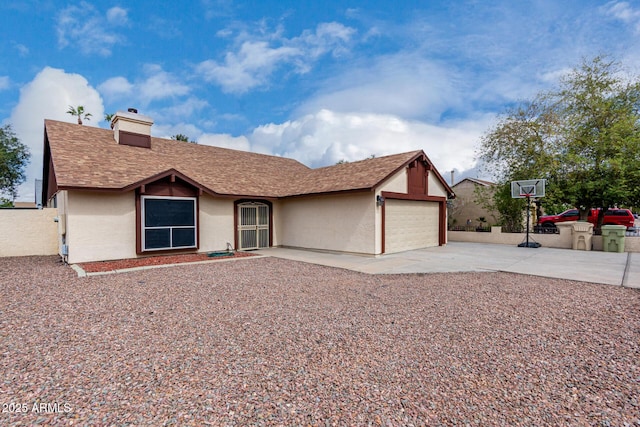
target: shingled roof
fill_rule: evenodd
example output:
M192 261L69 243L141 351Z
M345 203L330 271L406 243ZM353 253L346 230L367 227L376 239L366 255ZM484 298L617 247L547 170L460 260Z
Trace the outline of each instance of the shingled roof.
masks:
M50 162L45 162L45 177L52 175L57 189L115 190L126 191L148 182L151 178L175 172L212 195L248 196L274 198L355 190L371 189L418 157L425 156L421 150L321 168L311 169L294 159L152 137L150 149L117 144L110 130L50 120L45 120L45 148L50 154ZM443 179L437 175L450 191Z

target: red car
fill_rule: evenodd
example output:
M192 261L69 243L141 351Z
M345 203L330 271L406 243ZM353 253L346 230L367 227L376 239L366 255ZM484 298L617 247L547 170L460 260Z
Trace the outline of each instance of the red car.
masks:
M609 209L604 213L603 225L623 225L627 227L627 229L634 227L635 218L629 209ZM557 222L576 221L579 219L579 211L576 209L571 209L556 215L543 215L538 218L538 225L545 227L554 227ZM596 225L597 221L597 217L599 209L591 209L588 217L588 221Z

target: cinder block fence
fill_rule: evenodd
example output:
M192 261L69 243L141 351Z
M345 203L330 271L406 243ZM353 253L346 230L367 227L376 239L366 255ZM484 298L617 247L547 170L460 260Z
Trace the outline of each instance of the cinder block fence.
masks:
M525 240L525 233L503 233L500 227L491 227L491 232L448 231L448 240L454 242L466 242L517 245ZM570 223L558 224L559 234L530 234L530 239L539 243L544 247L568 249L572 249L573 243L572 227ZM640 252L640 237L626 237L624 252ZM595 236L591 236L592 250L597 251L603 251L602 236Z
M0 257L43 255L58 255L58 226L55 220L57 209L51 208L43 209L0 209Z

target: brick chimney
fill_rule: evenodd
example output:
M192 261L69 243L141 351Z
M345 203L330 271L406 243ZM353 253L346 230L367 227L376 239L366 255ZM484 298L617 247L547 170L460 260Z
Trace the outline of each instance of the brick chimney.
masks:
M114 139L119 144L147 148L151 148L151 128L153 121L150 117L139 114L135 108L129 108L127 112L119 111L114 114L111 123L114 133Z

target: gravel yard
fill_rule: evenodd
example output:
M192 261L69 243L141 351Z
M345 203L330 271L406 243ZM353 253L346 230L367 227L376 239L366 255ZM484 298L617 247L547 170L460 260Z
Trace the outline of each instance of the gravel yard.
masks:
M632 289L502 273L477 273L375 276L273 258L249 258L228 262L181 266L80 279L54 257L35 258L0 258L0 404L0 425L239 425L255 425L606 426L640 426L640 292Z

